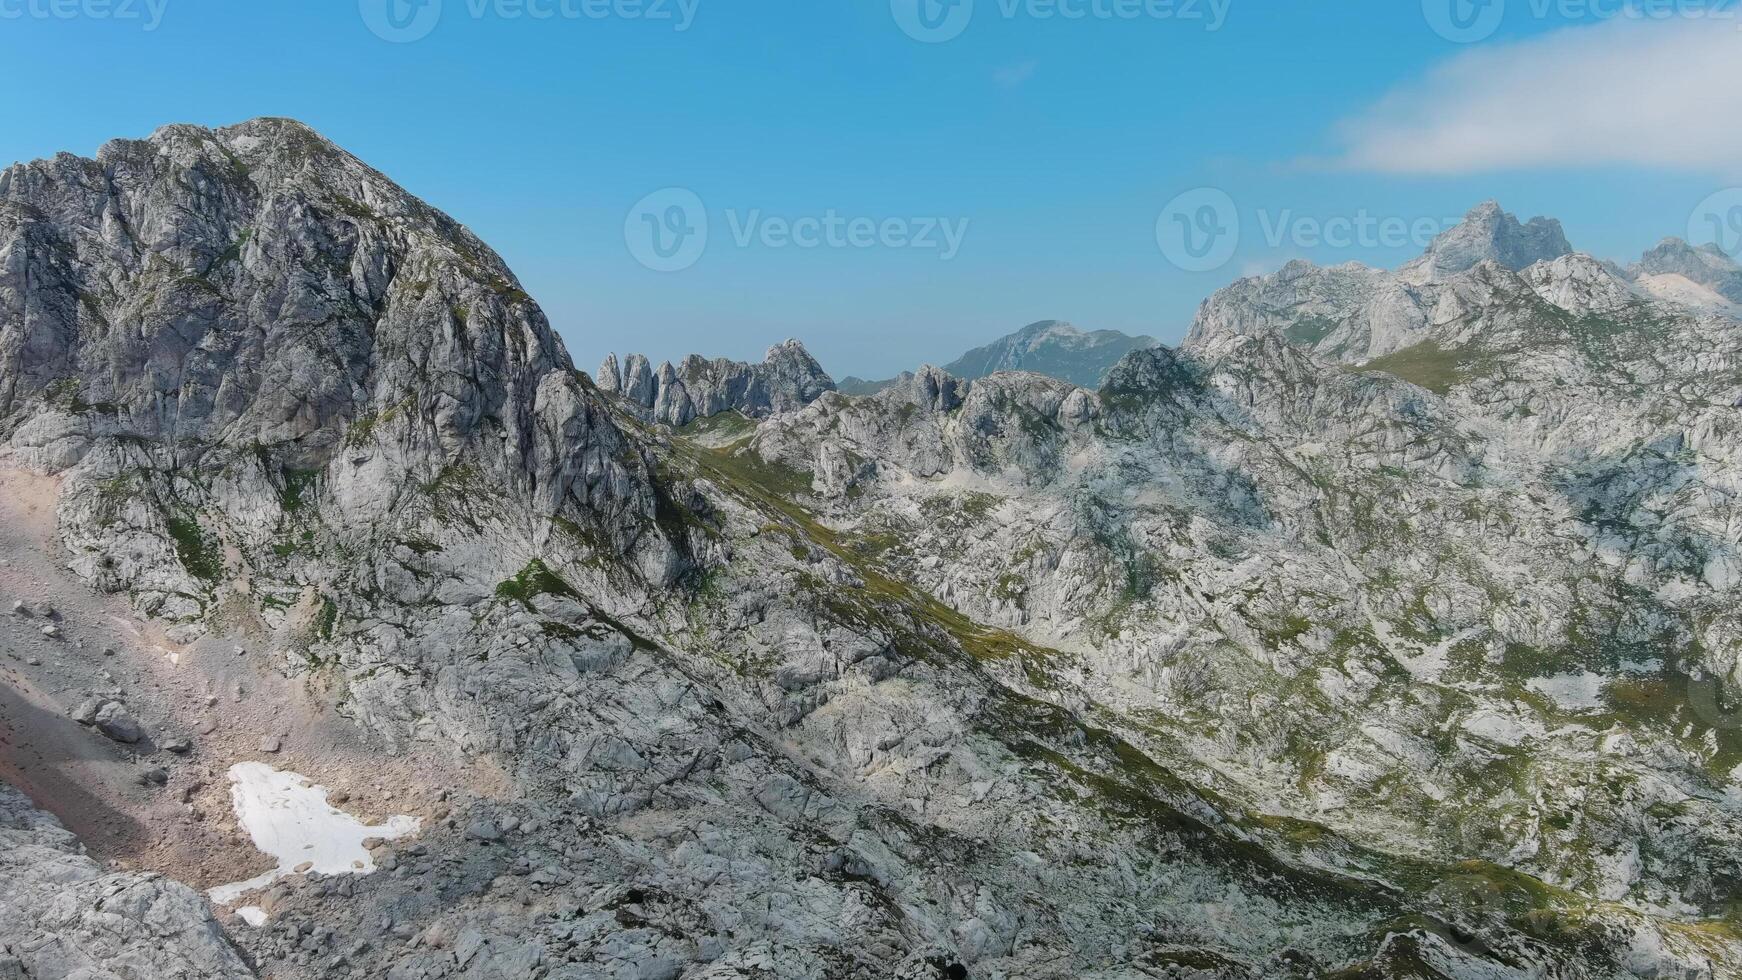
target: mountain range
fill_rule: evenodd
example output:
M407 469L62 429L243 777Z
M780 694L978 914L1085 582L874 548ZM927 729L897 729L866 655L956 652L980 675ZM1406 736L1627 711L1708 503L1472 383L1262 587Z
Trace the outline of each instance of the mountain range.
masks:
M1040 325L952 372L926 366L866 396L843 393L796 341L755 364L615 358L585 375L507 266L470 232L298 122L264 118L217 130L182 125L0 173L0 633L0 906L0 977L1341 978L1727 977L1742 974L1742 728L1729 705L1742 673L1742 327L1731 305L1737 267L1719 252L1669 242L1626 270L1574 251L1557 224L1484 205L1401 270L1292 265L1211 296L1177 350L1134 340L1093 387L1032 371L1038 354L1085 350L1074 330ZM263 770L357 827L351 864L272 859L247 804Z
M1028 371L1089 388L1099 387L1115 364L1131 351L1156 347L1159 341L1147 336L1134 337L1112 330L1085 332L1065 322L1039 321L983 347L977 348L944 366L945 373L970 381L1002 372ZM868 381L850 376L838 386L843 395L873 395L911 376L905 373L901 378L883 381Z

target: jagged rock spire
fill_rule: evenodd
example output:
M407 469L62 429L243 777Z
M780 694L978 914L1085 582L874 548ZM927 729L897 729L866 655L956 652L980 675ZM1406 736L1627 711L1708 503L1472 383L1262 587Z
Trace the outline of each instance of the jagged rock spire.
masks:
M621 370L615 353L607 355L601 364L595 382L600 390L613 394L617 393L622 389L623 379Z
M764 363L756 365L722 359L709 360L693 353L676 366L666 361L655 372L645 355L629 354L617 388L600 387L621 395L624 400L654 420L675 426L732 410L754 418L795 411L809 405L824 394L836 390L832 379L798 340L789 340L769 348ZM612 354L605 363L614 368L617 359Z

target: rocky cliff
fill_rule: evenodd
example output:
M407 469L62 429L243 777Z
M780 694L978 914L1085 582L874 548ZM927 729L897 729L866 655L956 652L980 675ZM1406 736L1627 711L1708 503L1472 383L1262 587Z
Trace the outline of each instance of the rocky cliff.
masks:
M675 367L667 361L654 370L645 355L631 354L620 366L615 354L607 356L595 377L601 390L621 397L638 415L675 427L734 411L752 419L800 409L836 387L830 377L797 340L789 340L768 350L764 363L754 365L722 359L708 360L692 354Z

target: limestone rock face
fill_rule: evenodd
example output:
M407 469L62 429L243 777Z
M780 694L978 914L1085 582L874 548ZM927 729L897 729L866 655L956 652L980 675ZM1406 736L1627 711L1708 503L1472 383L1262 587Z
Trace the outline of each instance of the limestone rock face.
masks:
M68 156L12 167L0 176L0 310L5 312L0 354L12 366L0 413L27 399L84 405L133 435L227 445L285 446L311 459L338 446L351 422L417 393L440 424L427 437L435 450L461 444L490 422L526 429L538 379L564 361L560 343L503 265L471 234L298 123L261 120L222 130L169 126L143 141L111 141L90 161Z
M606 413L596 390L583 384L549 323L499 258L470 232L299 123L266 118L218 130L170 125L145 140L111 141L90 161L67 155L12 167L0 175L0 433L13 456L38 469L64 470L97 453L94 469L157 474L240 466L254 489L300 504L305 490L333 502L352 523L377 522L410 486L444 486L459 474L475 475L542 510L590 527L649 568L681 566L671 544L659 539L651 477ZM175 583L138 581L136 591L168 595ZM127 580L141 575L123 564L111 574Z
M1382 271L1352 264L1325 269L1297 259L1272 276L1243 279L1214 294L1201 305L1185 345L1189 347L1217 337L1284 331L1293 339L1343 359L1357 360L1413 345L1425 336L1432 319L1432 306L1424 291Z
M1555 307L1578 317L1591 317L1613 314L1623 314L1640 300L1626 282L1607 265L1586 255L1570 254L1523 269L1522 277L1540 297Z
M600 390L610 394L616 394L623 390L624 377L615 354L609 354L602 362L596 374L595 381Z
M239 980L255 976L225 937L203 897L184 885L155 874L106 874L84 854L73 835L11 787L0 783L0 898L0 976L45 980L122 980L133 977L160 977L169 980Z
M931 413L947 413L959 408L973 382L952 376L940 369L926 365L916 373L904 374L892 388L893 397L900 402L917 406Z
M733 411L755 419L798 410L836 388L831 378L797 340L789 340L769 349L763 363L754 365L722 359L708 360L693 354L676 366L665 362L655 371L643 355L629 355L626 369L619 373L615 354L609 355L600 370L602 390L617 394L647 418L675 427Z

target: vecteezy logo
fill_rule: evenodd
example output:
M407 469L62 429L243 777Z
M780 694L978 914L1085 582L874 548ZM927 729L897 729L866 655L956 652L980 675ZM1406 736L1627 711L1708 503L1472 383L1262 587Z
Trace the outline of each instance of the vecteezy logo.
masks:
M1492 37L1500 27L1505 15L1505 0L1421 0L1425 18L1434 31L1447 40L1455 43L1466 44L1476 43Z
M1501 884L1483 875L1458 875L1441 881L1426 894L1426 905L1441 917L1442 939L1455 948L1473 957L1495 958L1497 952L1490 944L1488 936L1503 931L1509 917L1508 894Z
M1695 245L1714 243L1724 252L1733 257L1742 257L1742 186L1717 192L1709 197L1698 206L1690 217L1688 241Z
M965 31L973 15L974 0L890 0L891 12L898 26L910 37L923 43L942 43L955 39Z
M1233 256L1239 244L1240 228L1238 211L1232 198L1217 188L1199 188L1176 196L1162 211L1156 223L1156 239L1164 256L1177 267L1188 272L1210 271L1225 265Z
M702 200L692 191L682 188L667 188L650 194L637 203L628 214L624 227L625 241L632 256L645 267L656 272L677 272L694 265L705 253L708 237L708 216Z
M1713 728L1728 731L1742 730L1742 704L1726 686L1723 679L1715 677L1690 677L1687 682L1686 698L1690 709L1698 720Z
M410 43L427 37L441 20L443 0L359 0L359 8L363 21L373 33L384 40L394 43Z

